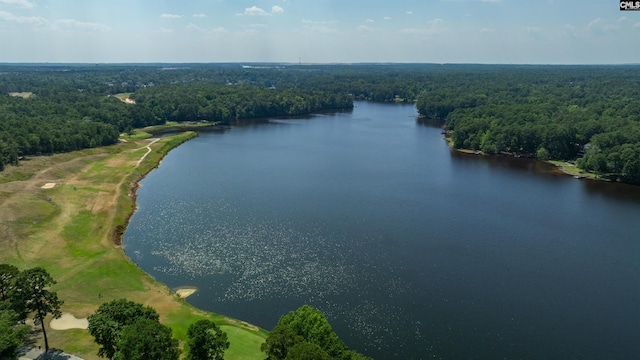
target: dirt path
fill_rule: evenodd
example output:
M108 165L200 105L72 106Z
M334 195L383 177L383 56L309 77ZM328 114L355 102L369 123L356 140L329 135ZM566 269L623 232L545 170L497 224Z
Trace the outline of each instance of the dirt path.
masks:
M125 298L151 306L159 312L162 323L186 332L185 318L193 320L203 318L215 319L222 324L251 331L230 333L232 343L261 342L265 333L242 325L238 321L192 308L167 287L139 269L112 240L115 224L123 224L123 218L134 206L129 197L131 188L142 175L157 165L150 160L163 145L174 140L170 138L150 140L131 140L108 147L55 155L30 158L16 167L10 166L0 174L0 263L11 263L23 269L39 266L44 267L58 282L53 288L64 302L61 310L82 318L92 314L98 306L106 301ZM47 321L49 342L53 347L73 349L74 353L88 360L97 360L97 345L85 330L54 330ZM228 359L260 358L259 346L249 351L253 356L246 356L245 351L229 354ZM34 346L43 345L42 338L36 337ZM52 188L41 188L48 183L56 183Z
M152 145L156 142L160 140L159 138L152 141L145 147L142 147L147 149L147 151L138 161L136 165L138 167L140 164L146 157L152 151L151 146ZM135 150L138 150L143 149L141 148L137 149Z

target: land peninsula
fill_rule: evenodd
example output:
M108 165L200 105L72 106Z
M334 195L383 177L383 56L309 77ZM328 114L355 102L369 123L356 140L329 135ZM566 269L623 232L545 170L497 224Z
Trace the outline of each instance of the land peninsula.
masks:
M268 332L244 322L199 310L189 305L172 290L157 282L134 264L114 240L114 230L123 228L135 208L134 193L138 181L157 166L162 158L169 150L197 134L191 132L153 140L124 135L122 141L115 145L48 156L31 157L16 166L9 166L0 175L0 236L3 250L0 254L0 263L9 263L22 268L43 266L59 281L53 288L65 302L62 309L68 316L83 319L95 311L100 304L116 299L125 298L151 306L159 312L162 322L172 328L175 336L184 342L188 325L200 319L214 320L227 333L231 344L225 355L229 359L257 359L265 357L260 348ZM53 323L47 331L51 345L86 359L98 359L97 352L98 347L85 329Z

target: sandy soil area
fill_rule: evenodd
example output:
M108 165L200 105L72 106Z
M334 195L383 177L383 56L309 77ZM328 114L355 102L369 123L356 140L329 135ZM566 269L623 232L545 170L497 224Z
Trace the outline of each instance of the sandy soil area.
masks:
M195 293L198 290L195 288L183 288L176 290L176 292L177 296L181 298L185 298Z
M49 325L51 329L57 330L80 329L87 329L89 324L87 318L83 318L79 319L73 315L69 313L63 313L61 317L57 319L52 319Z
M43 189L50 189L55 187L56 183L47 183L40 187Z

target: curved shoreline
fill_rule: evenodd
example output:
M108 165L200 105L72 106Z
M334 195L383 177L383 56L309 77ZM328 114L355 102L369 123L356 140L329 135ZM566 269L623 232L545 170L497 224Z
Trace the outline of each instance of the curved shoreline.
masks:
M198 136L198 132L190 132L180 133L181 137L173 140L164 145L158 152L161 157L152 166L144 170L142 173L138 174L137 178L131 181L129 185L128 192L129 201L132 203L131 211L125 215L124 221L120 224L113 224L115 225L112 232L112 241L115 245L120 246L123 244L123 236L127 228L132 217L137 209L137 191L140 186L140 182L150 173L154 170L159 167L163 159L171 150L188 141Z
M169 152L184 143L198 136L198 132L188 131L171 136L170 140L162 145L160 149L149 154L143 162L132 171L129 177L125 178L123 182L129 181L127 198L130 203L130 209L120 224L113 223L112 242L129 262L147 276L151 281L168 290L172 297L178 298L179 302L191 309L188 314L181 315L191 318L195 314L198 319L203 317L211 319L217 318L223 328L248 330L252 335L242 335L242 331L235 330L229 334L231 346L225 354L225 358L234 359L253 359L262 358L262 353L260 345L266 337L267 331L242 320L227 317L227 316L198 308L186 302L186 298L199 290L195 287L187 286L171 289L164 283L157 280L138 265L133 259L128 256L122 247L124 234L133 216L137 210L137 191L140 187L140 182L149 174L160 166L163 159ZM235 349L233 338L242 340L237 344L248 344L255 343L255 350ZM180 323L184 324L185 319L181 318ZM182 330L186 332L186 327Z

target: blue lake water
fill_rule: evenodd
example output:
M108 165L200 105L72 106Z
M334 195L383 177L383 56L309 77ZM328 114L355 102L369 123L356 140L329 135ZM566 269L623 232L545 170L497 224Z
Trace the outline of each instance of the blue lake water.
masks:
M353 112L319 115L302 119L280 119L234 127L228 131L204 133L170 152L158 168L142 181L138 194L138 208L124 237L125 251L141 268L170 287L195 286L200 290L187 299L192 305L272 329L281 315L306 303L323 310L339 336L352 348L379 359L633 359L640 353L640 187L581 180L550 173L550 165L526 159L495 158L455 153L448 148L437 125L418 123L414 106L357 102Z

